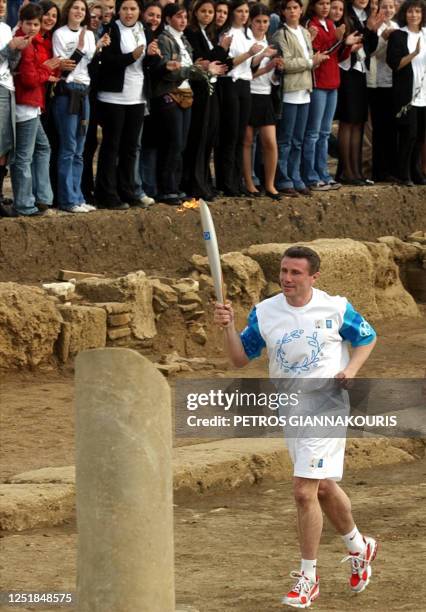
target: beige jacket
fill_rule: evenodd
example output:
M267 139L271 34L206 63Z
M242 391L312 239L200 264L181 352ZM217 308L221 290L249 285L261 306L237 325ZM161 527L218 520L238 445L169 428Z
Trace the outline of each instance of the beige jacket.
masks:
M272 39L273 44L278 48L284 60L284 92L291 92L303 90L312 91L313 86L312 69L312 62L313 52L311 38L307 29L302 28L304 38L306 42L309 54L309 60L307 60L303 51L296 37L286 25L275 33Z

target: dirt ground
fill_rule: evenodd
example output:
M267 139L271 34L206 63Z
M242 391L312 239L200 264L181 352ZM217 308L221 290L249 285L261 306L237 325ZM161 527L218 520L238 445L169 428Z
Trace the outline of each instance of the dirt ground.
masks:
M176 587L177 603L194 605L202 612L269 612L281 609L280 598L291 583L288 572L297 568L298 558L295 519L290 482L259 485L228 495L182 500L175 509ZM321 598L314 605L319 610L382 612L390 610L421 610L426 594L422 568L425 556L424 527L426 484L426 459L410 464L379 468L345 474L344 484L352 500L359 527L379 540L380 547L372 584L364 594L356 596L349 592L346 582L349 568L340 564L344 549L338 537L326 525L320 553ZM1 387L0 481L20 472L43 467L68 465L74 462L73 435L73 372L39 371L4 376ZM75 590L76 524L71 522L60 527L16 533L3 533L1 539L0 590ZM426 317L419 319L403 319L377 325L380 341L368 365L361 374L373 377L424 377ZM267 370L265 361L252 364L244 375L261 376ZM203 371L195 375L209 377L213 372ZM225 375L237 374L229 370Z
M262 486L235 495L210 497L193 504L175 507L176 599L179 604L191 604L202 612L272 612L284 609L279 600L292 583L287 573L299 567L295 517L290 483L279 483L272 487ZM312 609L327 611L345 611L381 612L404 610L411 612L424 610L426 588L422 569L426 552L424 540L424 523L426 491L426 459L394 469L383 468L347 473L343 484L351 498L355 517L361 530L377 539L379 543L378 555L373 567L373 578L367 590L359 595L351 593L348 586L349 565L339 563L346 552L341 541L327 523L322 537L319 560L320 596ZM1 546L7 563L2 572L2 589L75 590L76 540L75 523L60 528L36 530L4 537ZM4 606L4 612L13 610Z
M189 258L195 253L205 254L198 210L181 210L159 203L147 211L135 210L120 212L99 211L86 215L65 215L28 219L0 219L0 280L31 283L56 279L59 268L116 275L141 269L151 274L187 273ZM284 199L278 204L268 199L247 200L243 198L218 200L211 207L221 252L241 250L253 244L290 242L320 238L340 238L349 237L360 240L375 240L378 236L391 235L404 238L416 230L424 229L424 204L426 196L426 186L407 190L391 185L380 185L369 188L350 188L315 194L312 198L300 197L296 200Z

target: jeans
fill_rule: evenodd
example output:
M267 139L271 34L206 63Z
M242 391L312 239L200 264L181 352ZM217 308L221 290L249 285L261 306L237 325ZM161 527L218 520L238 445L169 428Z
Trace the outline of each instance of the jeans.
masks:
M284 102L280 121L277 127L278 161L277 189L291 188L300 189L306 188L301 176L300 171L302 148L309 111L309 103L305 104L294 104Z
M14 208L19 215L30 215L38 211L35 201L51 205L53 199L53 195L50 184L49 175L50 147L39 117L16 123L16 142L15 155L11 167L11 176L14 195Z
M331 131L333 119L337 103L337 89L314 89L311 95L311 100L303 147L303 155L302 172L305 182L309 185L322 181L328 184L332 179L328 169L328 141Z
M81 188L81 183L83 168L83 153L86 135L86 128L89 118L90 108L87 94L82 101L82 107L79 114L72 114L68 113L69 99L68 95L60 95L53 98L53 113L59 138L58 161L58 199L59 207L66 210L81 204L85 201ZM69 83L66 88L84 91L86 87L77 83Z

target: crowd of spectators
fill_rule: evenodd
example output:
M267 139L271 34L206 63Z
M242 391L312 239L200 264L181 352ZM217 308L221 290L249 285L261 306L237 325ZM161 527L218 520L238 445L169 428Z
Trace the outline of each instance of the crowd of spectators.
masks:
M70 213L86 213L99 208L125 210L132 206L146 208L158 202L179 206L186 198L202 198L210 202L219 197L268 197L277 201L341 188L342 184L365 188L377 182L390 182L407 187L426 184L426 5L424 0L348 0L281 0L273 6L242 0L195 0L181 4L167 1L101 0L88 5L85 0L66 0L62 7L51 1L0 0L0 216L41 216L57 209ZM372 132L372 172L366 177L363 172L362 153L367 121ZM10 170L14 200L3 198L3 180ZM329 154L333 143L338 156L337 173L331 175ZM332 143L332 125L338 121L337 141Z

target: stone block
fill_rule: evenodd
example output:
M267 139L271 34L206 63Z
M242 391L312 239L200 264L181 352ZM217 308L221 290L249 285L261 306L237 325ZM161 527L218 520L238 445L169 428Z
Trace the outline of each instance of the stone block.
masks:
M260 265L254 259L239 252L232 252L221 255L222 272L226 286L226 296L232 299L237 299L243 303L250 305L259 302L266 284L265 278ZM202 275L206 274L210 274L210 270L207 257L203 257L199 255L194 255L191 260L195 267Z
M399 274L399 269L394 260L394 256L392 251L386 244L365 242L374 262L375 277L374 281L375 301L382 317L386 319L391 319L397 317L419 317L420 313L419 309L414 299L402 284Z
M392 236L384 236L377 239L379 243L386 244L391 249L394 259L401 264L410 261L416 261L421 255L423 251L421 246L413 244L408 242L404 242L399 238Z
M199 292L199 282L195 279L189 277L187 278L182 278L173 284L173 289L180 295L190 292Z
M61 326L61 318L55 303L42 289L11 283L0 283L0 367L7 368L16 368L36 366L47 361L52 357L54 350L54 345L59 335Z
M131 331L130 327L126 326L124 327L120 327L108 329L107 333L110 340L116 340L121 338L128 337L131 335Z
M72 306L64 305L58 307L65 324L58 342L57 351L62 361L66 361L70 357L83 350L94 348L100 348L106 346L106 313L104 309L93 306Z
M124 313L120 314L114 314L108 315L107 322L108 322L108 326L117 327L125 326L126 325L131 321L131 317L129 313Z
M126 302L102 302L96 303L96 302L92 305L102 308L104 308L107 314L116 314L129 313L131 310L131 305Z
M0 484L0 530L9 531L20 531L37 527L56 525L68 520L73 516L75 505L75 487L71 485L47 484Z
M205 328L201 324L197 323L189 323L189 338L193 341L200 345L205 345L207 341L207 336Z
M136 338L141 340L152 338L156 335L155 315L152 304L153 296L153 290L151 282L143 271L136 271L125 276L112 279L88 279L77 282L76 288L78 293L83 297L88 300L96 302L124 302L128 303L132 317L130 326L133 334Z
M153 295L162 301L169 305L177 303L178 297L176 291L168 284L163 283L157 278L150 278L149 280L153 289Z

